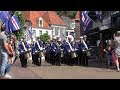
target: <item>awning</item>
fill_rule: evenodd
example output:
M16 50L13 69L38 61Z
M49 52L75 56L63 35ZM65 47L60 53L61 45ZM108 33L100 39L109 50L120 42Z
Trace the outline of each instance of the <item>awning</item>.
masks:
M110 28L111 27L104 25L106 26L102 26L98 28L101 30L105 30Z

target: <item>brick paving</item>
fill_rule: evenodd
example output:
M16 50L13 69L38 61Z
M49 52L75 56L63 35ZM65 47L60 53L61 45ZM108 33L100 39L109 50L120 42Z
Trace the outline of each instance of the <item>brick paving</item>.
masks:
M75 66L68 66L64 65L60 66L52 66L49 64L43 61L41 67L32 65L30 59L28 62L28 67L26 68L22 68L20 67L20 63L18 59L17 62L15 64L11 69L10 73L13 77L13 79L120 79L120 72L115 71L117 70L111 69L107 69L105 64L100 63L91 61L90 63L89 61L89 67Z

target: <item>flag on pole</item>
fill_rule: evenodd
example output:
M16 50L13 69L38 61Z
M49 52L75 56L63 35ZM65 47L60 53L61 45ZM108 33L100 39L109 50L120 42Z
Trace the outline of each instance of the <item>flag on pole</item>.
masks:
M26 31L25 33L25 37L27 41L28 41L33 38L32 27L31 25Z
M9 26L9 23L10 15L9 11L0 11L0 17L3 21L6 27L5 33L6 32L7 33L11 33Z
M84 13L88 14L90 12L88 11L84 11Z
M82 22L84 33L84 35L85 33L86 35L89 30L93 25L93 20L87 15L89 14L85 12L87 11L83 11L82 14Z
M28 30L29 35L32 39L33 32L32 34L32 26L30 26L30 28Z
M15 15L13 15L10 19L9 25L12 30L15 31L21 29L21 26L17 16Z
M9 20L10 16L9 11L0 11L0 18L2 19L4 23L8 20Z

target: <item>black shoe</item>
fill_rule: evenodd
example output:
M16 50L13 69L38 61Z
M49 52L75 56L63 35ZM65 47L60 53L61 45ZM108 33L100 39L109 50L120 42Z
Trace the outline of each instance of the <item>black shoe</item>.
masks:
M60 64L57 66L62 66Z
M23 68L27 68L27 66L22 66Z

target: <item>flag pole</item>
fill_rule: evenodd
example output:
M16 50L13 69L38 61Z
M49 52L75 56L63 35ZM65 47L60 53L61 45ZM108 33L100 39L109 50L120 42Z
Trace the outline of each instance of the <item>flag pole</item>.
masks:
M80 36L83 36L84 35L82 22L82 11L80 11Z
M9 36L10 37L11 37L11 33L9 24L10 22L10 20L12 13L13 12L9 11L8 21L8 25L9 33L8 32Z

